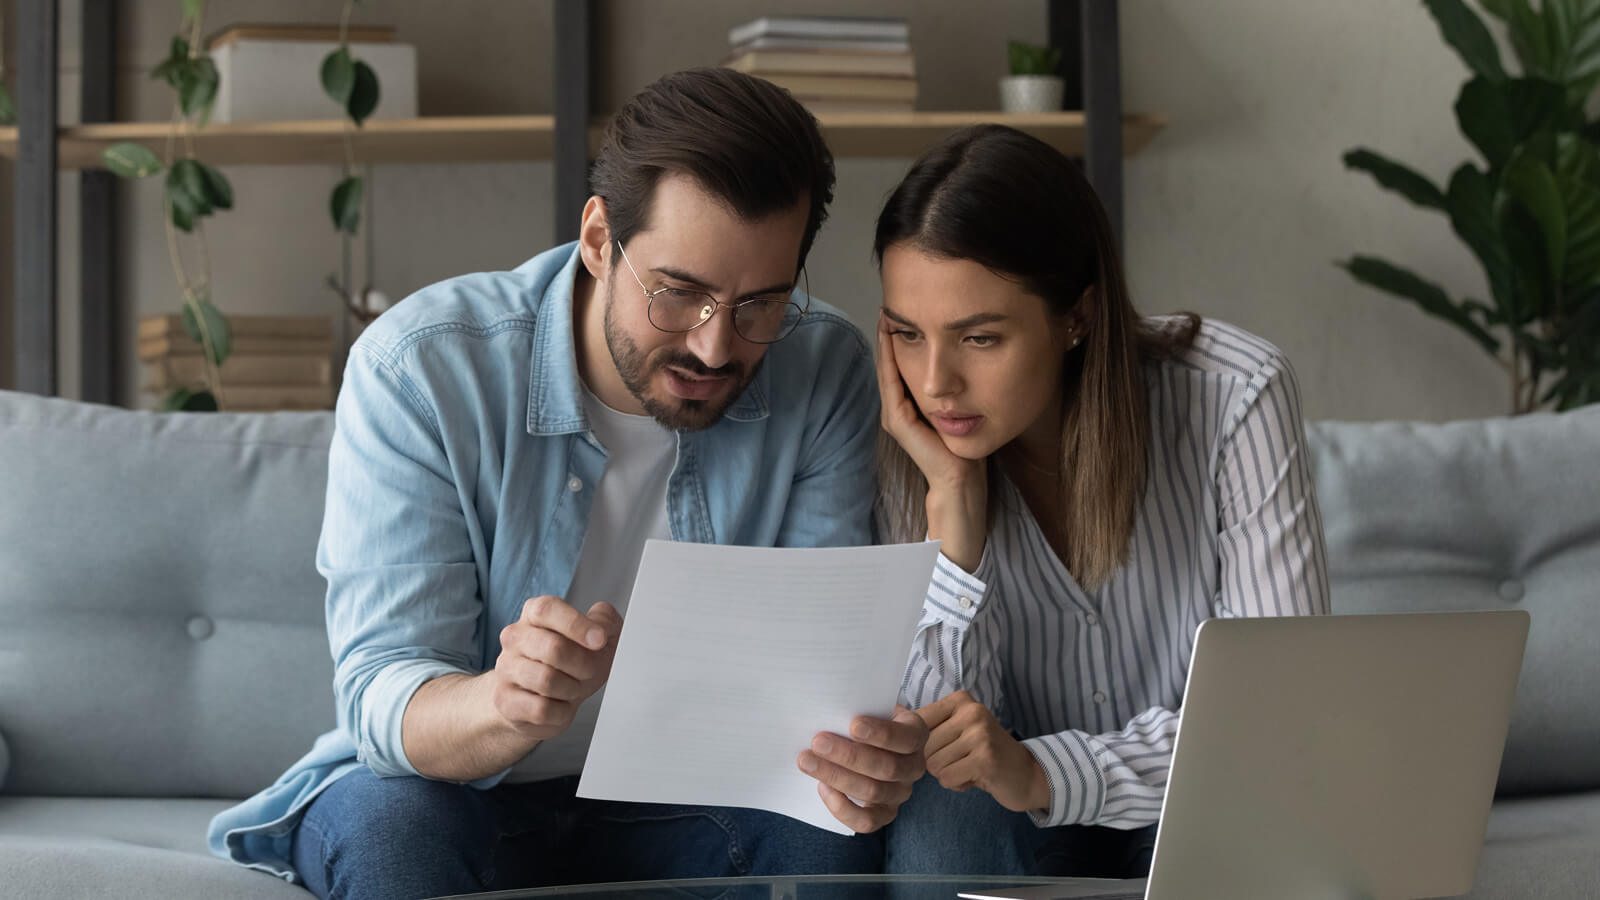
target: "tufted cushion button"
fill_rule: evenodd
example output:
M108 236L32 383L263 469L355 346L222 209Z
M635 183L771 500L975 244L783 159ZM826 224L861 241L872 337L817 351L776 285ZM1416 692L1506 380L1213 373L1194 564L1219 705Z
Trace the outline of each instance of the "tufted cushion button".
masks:
M1521 600L1525 594L1525 588L1521 581L1514 579L1507 579L1499 585L1498 592L1501 598L1508 603L1515 603Z
M207 616L197 615L190 618L186 625L187 632L193 640L204 640L212 636L215 630L214 623Z

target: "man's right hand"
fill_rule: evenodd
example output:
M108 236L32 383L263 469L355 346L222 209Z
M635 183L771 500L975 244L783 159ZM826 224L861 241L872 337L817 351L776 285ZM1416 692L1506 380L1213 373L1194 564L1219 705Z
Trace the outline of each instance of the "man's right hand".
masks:
M569 726L582 702L598 691L608 678L623 622L620 615L610 603L598 602L584 615L558 597L546 595L526 600L519 620L501 630L501 651L493 670L488 674L494 708L503 720L526 738L543 741L561 734Z

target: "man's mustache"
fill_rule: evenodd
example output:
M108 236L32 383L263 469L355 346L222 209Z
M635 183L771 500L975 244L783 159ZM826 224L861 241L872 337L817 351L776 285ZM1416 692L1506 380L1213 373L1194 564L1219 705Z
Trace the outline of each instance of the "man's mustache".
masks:
M707 366L697 358L689 354L671 354L658 361L657 367L673 367L701 377L735 377L742 376L744 369L743 363L732 361L722 367L712 368Z

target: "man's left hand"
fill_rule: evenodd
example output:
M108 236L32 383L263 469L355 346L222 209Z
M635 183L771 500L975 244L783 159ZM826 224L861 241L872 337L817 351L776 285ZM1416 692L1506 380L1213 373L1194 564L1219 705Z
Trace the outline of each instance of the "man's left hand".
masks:
M800 752L797 762L801 770L819 781L818 792L835 818L858 834L876 831L894 819L900 806L910 797L913 786L925 771L924 750L929 731L918 715L898 705L892 720L859 715L851 722L849 738L828 732L816 734L809 749Z

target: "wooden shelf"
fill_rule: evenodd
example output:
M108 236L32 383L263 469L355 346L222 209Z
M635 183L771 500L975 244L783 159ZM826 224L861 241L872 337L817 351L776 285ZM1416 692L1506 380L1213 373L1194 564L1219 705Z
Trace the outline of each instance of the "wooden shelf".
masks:
M374 163L412 163L550 159L553 145L554 117L547 115L436 117L401 120L370 120L357 136L357 151L362 160ZM1086 131L1083 113L1009 114L994 112L831 113L818 117L829 146L838 158L912 158L953 130L980 122L998 122L1032 133L1070 155L1082 155ZM338 164L344 160L342 121L246 122L208 125L195 134L196 156L214 165L248 165ZM60 169L98 168L103 149L128 140L145 145L161 156L165 151L169 124L137 122L70 126L60 129L58 153ZM1124 153L1131 156L1148 143L1166 123L1159 116L1134 114L1124 117ZM17 154L17 128L0 128L0 155L14 160ZM603 122L590 127L590 152L597 151L603 126Z

